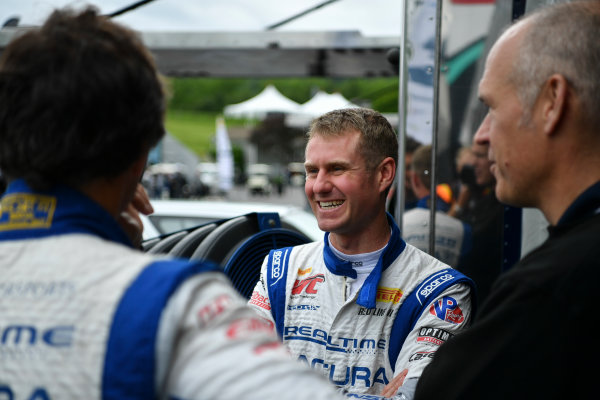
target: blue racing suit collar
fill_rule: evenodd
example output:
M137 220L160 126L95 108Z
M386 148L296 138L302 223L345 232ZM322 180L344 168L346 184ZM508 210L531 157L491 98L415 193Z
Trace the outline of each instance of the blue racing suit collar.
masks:
M387 219L392 231L390 239L386 247L382 253L376 265L365 281L358 294L357 304L367 308L375 308L377 288L383 271L388 268L404 249L406 244L400 235L400 230L393 217L387 212ZM336 275L347 276L351 278L356 278L358 273L353 269L351 262L341 260L337 258L329 246L329 231L324 236L324 244L323 255L325 264L329 271Z
M128 246L133 247L132 243L115 219L101 206L82 193L66 186L58 185L49 190L43 191L34 191L21 179L11 182L1 199L0 214L0 240L9 240L39 238L72 233L84 233L93 235Z

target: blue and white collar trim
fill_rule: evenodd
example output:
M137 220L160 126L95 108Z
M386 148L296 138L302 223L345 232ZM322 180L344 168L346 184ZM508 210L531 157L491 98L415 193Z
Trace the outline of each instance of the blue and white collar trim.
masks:
M383 271L388 268L405 248L406 244L400 235L400 231L392 216L387 212L387 219L392 231L390 239L379 260L365 281L359 292L357 304L367 308L375 308L377 289ZM352 268L352 263L341 260L335 256L329 245L329 231L324 235L324 246L323 255L325 264L329 271L334 274L356 278L358 273Z
M15 180L8 187L1 199L0 208L0 240L11 240L39 238L72 233L85 233L133 247L131 242L114 218L99 205L83 194L65 186L57 186L50 190L38 192L33 190L22 180Z

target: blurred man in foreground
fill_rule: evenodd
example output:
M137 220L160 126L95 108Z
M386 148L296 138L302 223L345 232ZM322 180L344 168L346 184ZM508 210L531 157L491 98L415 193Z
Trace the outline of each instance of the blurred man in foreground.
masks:
M496 281L473 326L442 346L422 376L416 392L416 399L470 399L589 399L598 397L597 372L590 362L600 357L599 347L581 338L588 331L596 313L597 274L600 268L600 110L600 1L579 1L545 8L520 21L503 34L490 51L479 87L479 97L490 109L475 136L476 143L489 144L488 158L492 161L491 170L496 179L495 193L501 202L517 206L539 208L550 223L549 238Z

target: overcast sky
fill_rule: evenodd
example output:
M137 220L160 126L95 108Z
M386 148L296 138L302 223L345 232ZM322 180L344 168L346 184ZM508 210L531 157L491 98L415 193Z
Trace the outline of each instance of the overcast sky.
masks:
M324 2L326 0L156 0L115 19L134 29L144 31L249 31L264 30L267 26L275 24ZM400 36L401 0L339 0L278 28L279 31L352 30L360 30L364 36ZM111 13L137 2L137 0L93 0L87 1L75 0L0 0L0 24L4 24L7 19L14 16L20 16L20 25L39 25L54 8L70 5L79 8L86 4L94 4L104 13Z

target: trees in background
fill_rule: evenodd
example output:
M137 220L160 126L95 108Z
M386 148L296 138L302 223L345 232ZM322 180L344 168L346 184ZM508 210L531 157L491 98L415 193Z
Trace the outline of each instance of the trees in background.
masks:
M381 112L397 112L398 94L398 78L360 78L346 79L312 78L241 79L235 78L167 78L171 94L169 105L171 109L208 112L221 112L226 105L238 103L256 95L269 83L275 85L279 91L287 97L299 103L303 103L309 100L319 89L329 93L338 92L354 103L371 107Z

